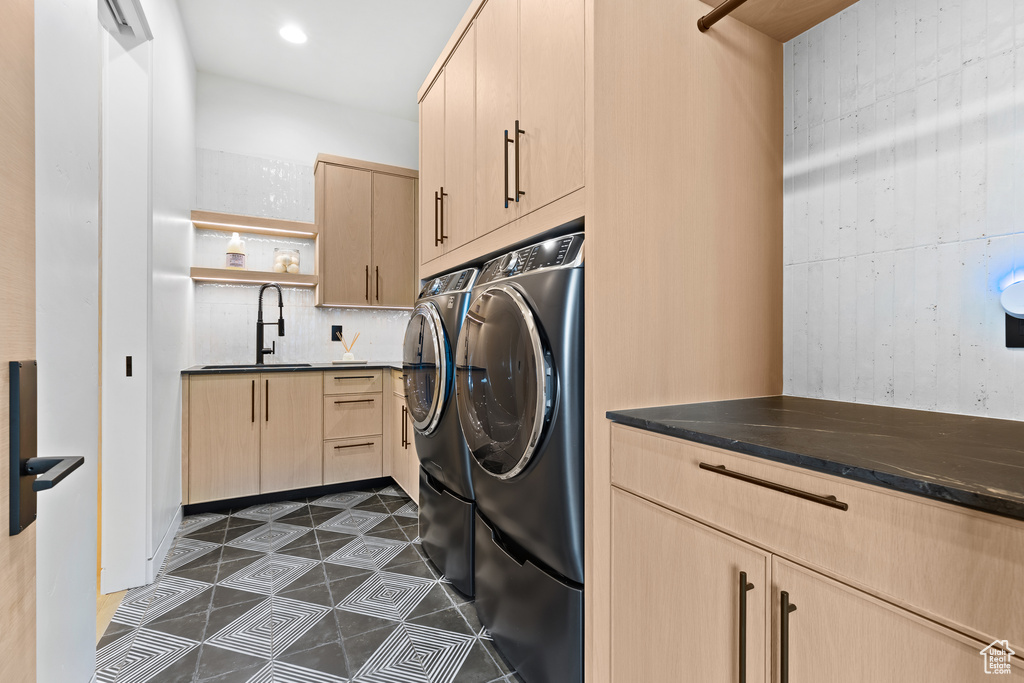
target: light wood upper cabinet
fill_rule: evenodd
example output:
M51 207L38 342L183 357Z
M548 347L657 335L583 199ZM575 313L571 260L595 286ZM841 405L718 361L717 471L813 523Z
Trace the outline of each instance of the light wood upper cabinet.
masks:
M476 178L475 173L475 138L476 46L475 29L471 26L445 68L444 169L443 189L445 196L441 206L444 213L444 232L442 239L445 251L457 248L475 237Z
M489 0L481 10L474 23L477 44L476 55L476 199L477 235L485 234L514 220L519 216L519 206L514 200L506 201L506 197L512 197L514 149L505 143L505 133L514 138L514 122L518 117L519 51L519 0Z
M211 375L191 377L189 391L189 461L189 502L196 503L258 494L260 490L260 446L262 393L258 375Z
M416 289L417 189L417 172L413 170L321 154L315 165L316 213L318 244L319 285L317 289L317 305L337 306L344 305L395 307L412 306Z
M371 172L342 166L324 164L317 167L322 170L324 181L323 195L317 199L323 202L323 222L319 225L321 261L319 290L324 304L369 304L371 251L372 247Z
M411 306L415 295L415 269L416 181L411 178L374 172L372 201L373 229L372 252L373 299L370 304L385 306Z
M419 233L420 263L426 263L442 255L445 251L440 238L440 189L444 183L445 168L445 75L443 71L420 102L420 181L419 185L420 207Z
M770 581L770 554L625 492L612 489L612 576L613 586L612 661L614 681L643 681L647 683L675 683L683 679L708 683L734 683L738 680L754 683L767 682L766 619ZM746 679L738 675L742 657L746 665ZM740 572L745 573L747 590L741 590ZM745 621L741 631L741 605L745 600ZM795 680L807 681L831 679L810 677Z
M259 376L263 394L263 412L260 422L261 435L260 458L260 494L322 485L322 456L323 434L321 407L322 385L321 375L315 373L298 372L266 374Z
M584 0L519 0L519 57L520 61L519 118L523 133L520 138L520 189L526 193L520 198L520 213L526 214L582 187L584 183Z

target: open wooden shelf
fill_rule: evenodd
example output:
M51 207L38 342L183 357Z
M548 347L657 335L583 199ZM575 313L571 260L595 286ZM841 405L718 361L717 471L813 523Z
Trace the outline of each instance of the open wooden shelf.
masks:
M318 283L318 275L294 274L257 271L191 267L191 279L197 282L226 282L244 284L262 284L268 282L274 282L284 286L307 287L315 287Z
M217 212L194 210L191 213L191 220L196 228L215 230L226 232L243 232L284 237L310 239L315 239L319 233L315 223L222 213Z

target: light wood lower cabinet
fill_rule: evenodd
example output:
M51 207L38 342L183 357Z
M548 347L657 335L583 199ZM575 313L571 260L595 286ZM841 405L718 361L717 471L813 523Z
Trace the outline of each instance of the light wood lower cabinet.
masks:
M628 493L613 488L612 568L613 596L613 681L655 683L675 683L684 680L706 683L762 683L767 680L766 628L771 555ZM747 591L741 588L741 572L745 574ZM745 679L740 675L741 661L745 667Z
M324 485L383 477L382 466L382 436L360 437L325 441L323 447Z
M263 419L261 423L260 478L260 493L265 493L318 486L323 483L321 458L322 424L320 399L321 381L319 374L300 372L261 375L264 402Z
M258 375L197 375L190 378L189 395L189 457L188 461L189 493L188 503L197 503L258 494L260 486L260 445L261 423L256 420L261 411L262 393Z
M415 449L414 428L411 417L406 406L406 398L396 392L392 397L393 401L390 419L392 434L391 444L392 448L391 457L391 476L396 482L412 499L418 503L419 481L419 460Z
M327 396L323 398L324 426L324 438L329 439L382 434L382 424L383 414L381 394L356 394L341 396Z

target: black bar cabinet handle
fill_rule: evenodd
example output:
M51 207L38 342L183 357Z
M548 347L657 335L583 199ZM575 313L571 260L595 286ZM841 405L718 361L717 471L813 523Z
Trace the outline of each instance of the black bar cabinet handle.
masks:
M515 141L509 137L509 130L505 128L504 133L504 183L503 188L504 204L504 208L508 209L510 201L515 201L515 198L509 196L509 174L508 170L509 162L509 144L515 144Z
M255 424L255 379L253 379L251 383L251 422Z
M370 299L369 294L369 290L370 286L369 283L370 279L369 272L369 267L368 263L365 267L365 298L368 303Z
M379 266L375 266L376 293L376 301L379 303L380 299L379 295L380 285Z
M525 196L526 192L520 189L520 156L519 139L521 135L525 135L525 131L520 128L519 120L515 120L515 125L515 200L518 204L520 196Z
M265 379L265 403L266 401L265 410L265 421L269 422L269 379Z
M339 445L335 445L333 449L343 449L360 447L373 446L375 442L366 442L364 443L351 444Z
M372 402L376 399L368 398L370 399L363 399L339 401L334 401L335 405L344 404L361 403Z
M435 247L441 243L441 240L437 233L437 228L438 222L437 215L437 205L441 202L441 197L435 189L434 194L434 245Z
M772 490L824 505L838 510L847 511L849 507L847 503L840 501L834 496L823 496L787 486L741 473L728 470L724 465L713 465L702 462L698 464L700 468Z
M746 683L747 617L747 592L755 588L754 584L748 582L746 572L739 572L739 579L739 683Z
M408 437L408 408L404 405L402 406L403 412L403 424L402 428L403 448L408 449L410 441Z
M353 379L375 379L375 376L334 376L334 380Z
M445 217L444 198L449 195L444 190L443 185L440 189L440 241L442 245L447 238L445 234Z
M789 679L788 673L789 663L789 615L798 608L790 602L788 592L782 591L780 595L780 607L781 611L780 620L780 683L788 683Z

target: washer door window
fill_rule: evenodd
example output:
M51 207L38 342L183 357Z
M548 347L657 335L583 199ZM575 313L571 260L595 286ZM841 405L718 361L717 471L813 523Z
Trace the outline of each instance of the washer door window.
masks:
M522 295L510 285L502 284L487 289L474 300L466 316L458 342L456 370L456 393L462 428L473 456L485 471L501 479L511 478L523 470L534 454L548 417L552 387L548 362L534 315Z
M450 391L451 381L450 349L436 305L426 302L417 305L408 324L404 341L403 365L406 400L415 428L421 433L428 435L434 431L439 421Z

